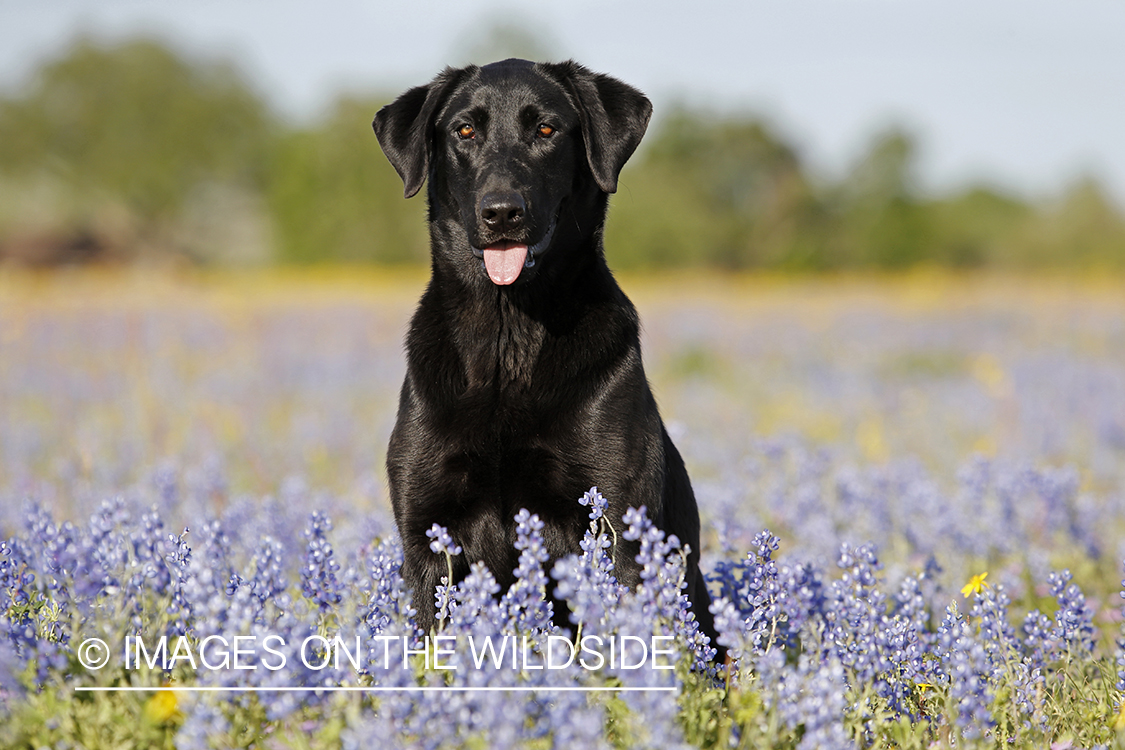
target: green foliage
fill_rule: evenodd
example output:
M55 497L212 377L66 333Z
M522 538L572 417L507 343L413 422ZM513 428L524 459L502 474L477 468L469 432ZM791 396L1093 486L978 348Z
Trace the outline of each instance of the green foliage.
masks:
M617 267L712 266L740 269L826 270L854 268L899 269L926 263L955 267L1122 267L1125 263L1125 219L1095 181L1084 180L1055 204L1037 206L981 185L939 199L922 196L913 173L915 144L909 135L896 129L877 136L851 171L835 184L820 184L809 176L796 150L765 124L752 118L722 118L680 109L655 126L648 145L625 170L606 231L610 261Z
M428 258L428 242L424 220L425 203L423 196L404 202L402 182L382 154L370 124L381 103L344 99L318 128L289 133L279 139L271 158L266 200L277 234L277 257L284 262L304 263L327 260L338 261L420 262Z
M174 737L183 717L172 717L163 721L145 709L152 697L148 694L123 692L105 693L76 693L69 685L55 684L29 695L26 700L16 706L7 729L0 732L5 747L22 748L59 747L81 747L93 750L142 747L149 748L174 748Z
M0 100L0 170L13 177L35 177L44 172L81 190L120 198L145 221L169 216L179 209L192 189L206 180L228 181L252 187L261 186L268 146L266 135L271 128L269 112L230 64L190 63L155 42L140 40L105 49L85 40L77 43L66 56L44 66L23 98Z
M613 264L628 267L710 265L732 268L757 266L798 267L819 265L814 244L820 222L819 207L794 151L765 125L753 120L712 120L680 108L658 126L649 147L636 157L636 164L626 169L619 192L613 199L606 241Z

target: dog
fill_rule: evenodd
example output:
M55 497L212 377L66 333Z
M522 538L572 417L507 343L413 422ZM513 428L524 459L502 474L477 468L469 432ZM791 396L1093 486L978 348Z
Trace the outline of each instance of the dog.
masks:
M574 63L537 63L512 58L480 67L448 68L427 85L412 88L378 111L372 124L383 151L403 181L406 199L427 188L432 273L406 337L407 369L387 456L390 496L403 547L402 575L414 594L417 627L428 633L435 624L435 587L446 572L446 559L431 552L425 532L438 522L464 551L453 559L453 580L464 578L472 561L483 561L506 590L518 563L515 514L522 507L541 517L544 546L552 559L578 553L589 515L577 499L595 485L609 501L606 517L618 526L626 508L644 506L656 525L690 547L686 572L687 591L696 619L715 644L709 596L699 565L700 515L685 466L661 419L643 369L637 312L612 275L604 258L603 233L609 194L616 192L619 173L645 134L652 110L649 100L632 86ZM634 587L640 579L636 542L618 541L614 571L620 582ZM554 600L556 619L565 619L565 603Z

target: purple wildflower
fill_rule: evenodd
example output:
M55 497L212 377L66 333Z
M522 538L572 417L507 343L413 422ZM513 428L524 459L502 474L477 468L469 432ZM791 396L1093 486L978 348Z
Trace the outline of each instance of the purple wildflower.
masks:
M447 529L435 522L430 529L426 531L426 536L433 540L430 544L430 549L436 554L447 554L451 556L456 556L462 554L462 548L455 544Z
M608 501L598 490L596 486L587 491L579 500L579 503L584 506L588 506L592 509L588 517L595 522L603 518L608 506Z
M451 557L462 554L462 548L455 544L447 529L436 523L426 532L426 536L433 540L430 545L430 549L436 554L441 554L445 556L447 565L447 575L442 577L441 582L435 588L434 594L436 609L436 618L439 629L443 628L452 608L457 605L453 599L452 562Z
M966 739L979 739L994 725L988 693L989 667L987 654L983 646L970 632L964 617L958 613L955 605L951 605L939 630L937 646L942 656L943 669L948 676L951 696L956 712L955 725Z
M754 549L739 563L720 562L713 577L720 583L719 600L729 602L740 617L741 622L733 621L731 611L723 611L721 616L725 625L726 639L731 643L720 642L741 654L746 648L759 653L766 651L778 640L784 640L785 615L781 601L784 595L778 567L772 556L779 548L780 539L764 529L753 540ZM716 611L726 610L725 605L719 605ZM732 631L737 625L739 633ZM745 646L734 646L735 642Z
M701 631L684 590L686 586L684 579L687 551L681 549L679 541L674 535L667 536L649 520L645 507L628 509L622 518L627 527L622 536L629 541L640 541L640 548L635 559L642 566L641 579L632 600L642 606L645 621L662 622L670 626L691 655L696 669L706 670L716 651L709 643L709 638Z
M581 555L573 555L556 560L551 576L557 581L556 595L567 602L570 612L570 621L581 628L589 629L604 620L607 610L615 605L621 595L623 587L618 584L613 573L614 564L609 552L612 544L607 534L599 528L601 516L592 512L590 526L580 543Z
M1052 638L1058 649L1072 658L1089 656L1094 651L1094 637L1093 612L1080 589L1076 584L1070 582L1072 577L1069 570L1048 574L1048 584L1051 595L1055 597L1059 607L1055 615L1055 623L1052 633Z
M509 589L503 596L500 605L506 616L506 632L517 633L549 632L554 629L551 619L553 607L547 595L548 578L542 566L550 557L544 546L541 532L545 525L537 515L529 513L525 508L516 513L517 531L516 549L520 551L518 566L514 572L515 580Z
M303 564L301 570L302 593L317 605L321 612L326 612L342 602L341 586L337 576L339 565L334 558L332 546L326 538L326 533L332 529L331 521L326 514L316 510L311 516L310 525L304 532L304 536L308 540Z

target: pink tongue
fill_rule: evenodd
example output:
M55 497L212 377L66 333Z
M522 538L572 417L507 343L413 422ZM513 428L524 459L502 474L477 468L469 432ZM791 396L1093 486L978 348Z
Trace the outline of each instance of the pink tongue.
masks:
M487 272L491 280L498 285L510 285L517 279L525 263L528 247L524 244L513 244L506 241L502 241L484 249L484 259Z

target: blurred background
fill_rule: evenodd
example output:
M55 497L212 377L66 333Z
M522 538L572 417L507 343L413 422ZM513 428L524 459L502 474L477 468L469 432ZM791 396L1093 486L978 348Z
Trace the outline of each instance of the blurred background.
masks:
M374 112L406 87L428 81L441 67L515 56L577 60L644 89L657 110L645 142L625 170L608 225L608 256L614 269L685 267L819 271L916 267L1103 270L1125 267L1125 5L1110 0L969 2L965 0L812 0L706 3L573 1L532 8L489 0L458 6L428 0L399 5L341 0L309 5L291 2L174 3L74 0L35 4L0 1L0 264L15 266L85 264L289 265L331 263L417 266L428 258L422 199L403 201L400 181L381 153L369 126Z
M449 65L521 57L576 60L643 89L654 100L655 118L611 201L606 254L642 317L645 367L670 432L689 467L705 524L704 551L746 550L763 526L829 555L840 540L884 540L891 560L917 552L879 525L900 511L856 513L857 506L907 509L927 529L937 507L964 517L934 538L978 540L986 529L1005 550L1026 548L1000 510L976 511L984 475L992 475L990 509L1020 507L1052 539L1064 508L1081 550L1102 549L1104 591L1117 592L1125 535L1125 124L1125 4L1117 0L749 0L730 4L575 0L536 6L489 0L460 4L423 0L395 6L356 0L293 1L0 0L0 535L26 523L26 499L75 519L116 495L142 510L157 502L170 526L190 526L246 496L285 498L296 540L312 506L390 527L383 460L403 377L403 335L428 273L423 197L404 200L401 182L379 149L369 123L380 106ZM961 549L947 556L954 581L979 571Z

